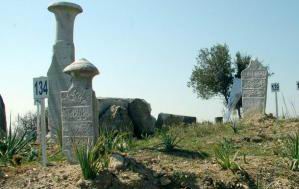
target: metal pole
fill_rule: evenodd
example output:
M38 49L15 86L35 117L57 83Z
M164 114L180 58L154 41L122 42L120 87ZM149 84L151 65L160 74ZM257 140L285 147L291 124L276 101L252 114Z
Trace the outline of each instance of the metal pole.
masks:
M46 148L46 128L45 111L45 99L43 99L45 98L41 99L41 139L42 155L42 165L45 166L47 165Z
M41 121L40 117L41 119L40 114L40 101L38 100L36 100L37 110L37 141L36 141L39 145L41 142L41 122L39 121Z
M278 121L278 105L277 92L275 92L275 97L276 111L276 117Z

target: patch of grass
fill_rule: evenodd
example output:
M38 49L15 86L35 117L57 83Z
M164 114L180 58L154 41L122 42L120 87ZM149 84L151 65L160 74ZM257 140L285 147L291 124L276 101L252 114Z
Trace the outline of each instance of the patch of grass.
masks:
M103 171L107 169L109 165L111 154L116 151L123 152L127 151L129 148L128 140L131 140L127 133L120 133L116 131L114 132L101 132L101 133L95 145L94 146L90 145L86 145L74 146L76 153L76 155L80 165L84 179L94 179L100 171Z
M176 171L172 174L171 179L175 184L185 188L192 188L196 187L194 185L196 182L196 174L187 172Z
M289 158L292 159L291 162L291 170L296 171L294 170L299 170L299 132L296 133L292 135L289 135L287 139L287 143L286 147L289 155Z
M132 137L129 133L125 132L119 132L115 130L113 131L101 131L100 133L99 140L102 140L103 142L103 146L105 149L105 151L114 152L112 151L127 152L132 146Z
M234 171L239 170L241 169L239 165L235 162L235 160L238 154L238 150L233 156L233 147L234 149L232 142L227 139L224 139L224 141L218 144L214 149L216 160L223 169L228 169Z
M166 131L166 130L162 132L161 133L161 144L159 145L163 146L164 150L170 152L168 151L173 151L178 145L181 141L183 139L179 137L178 134L176 134L172 132L171 131L171 130Z
M48 156L49 157L49 161L60 162L66 160L65 155L63 154L61 150L59 150L59 151L52 155Z
M76 155L78 160L80 164L81 169L84 179L95 179L97 175L97 174L101 168L101 166L100 162L104 160L103 159L104 157L99 156L99 152L97 152L97 148L96 146L92 147L88 145L83 145L76 148Z

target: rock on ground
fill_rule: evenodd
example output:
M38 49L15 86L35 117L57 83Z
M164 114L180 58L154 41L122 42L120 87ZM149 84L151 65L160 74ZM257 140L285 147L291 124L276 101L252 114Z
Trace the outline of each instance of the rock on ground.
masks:
M128 105L128 111L134 125L134 131L136 136L139 137L146 134L153 134L155 129L155 123L156 121L154 117L152 116L151 115L151 107L149 103L142 99L135 99L130 103Z
M113 130L124 131L132 134L134 133L134 129L133 124L126 108L122 106L115 105L111 105L100 118L99 121L100 130L101 129L110 131Z

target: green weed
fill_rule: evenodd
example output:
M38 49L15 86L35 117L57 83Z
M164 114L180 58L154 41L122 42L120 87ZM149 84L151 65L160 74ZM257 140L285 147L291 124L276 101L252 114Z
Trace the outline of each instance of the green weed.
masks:
M287 139L287 145L286 145L289 157L292 159L291 164L291 170L296 171L294 170L299 170L299 132L297 132L297 133L293 135L289 135Z
M232 157L234 147L231 141L224 139L224 141L218 144L214 149L216 160L220 165L223 169L229 169L233 171L239 170L241 169L239 165L235 162L235 160L238 154L238 150Z

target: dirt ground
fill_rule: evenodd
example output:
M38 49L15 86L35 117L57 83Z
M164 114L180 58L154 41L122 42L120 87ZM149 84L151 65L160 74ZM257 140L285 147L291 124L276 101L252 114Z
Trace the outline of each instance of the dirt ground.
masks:
M282 121L278 123L270 118L258 118L243 122L238 134L234 134L229 127L218 128L212 125L202 129L183 128L184 132L179 131L184 139L179 147L171 152L166 152L157 146L159 143L159 137L154 137L144 140L138 141L134 148L124 155L125 165L120 169L102 173L97 180L90 184L82 179L81 171L79 165L71 165L64 160L52 161L52 165L45 168L41 167L37 162L14 167L1 167L0 180L0 188L62 188L157 188L259 188L280 189L295 188L299 188L299 172L289 170L290 160L287 156L282 155L284 138L289 134L299 129L299 120L293 120ZM236 160L243 170L239 171L223 170L214 157L212 147L224 137L230 137L240 152Z

